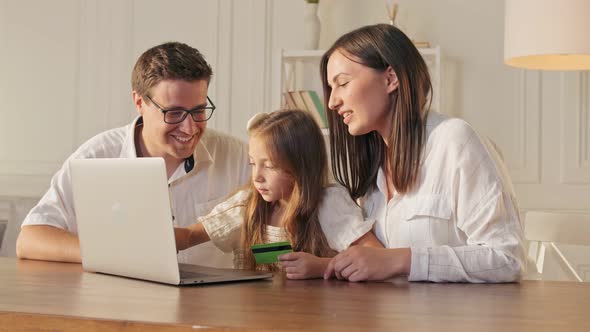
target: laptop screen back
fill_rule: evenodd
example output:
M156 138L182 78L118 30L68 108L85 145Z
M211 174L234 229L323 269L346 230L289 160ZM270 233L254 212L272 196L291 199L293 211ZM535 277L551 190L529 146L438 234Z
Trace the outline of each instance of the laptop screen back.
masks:
M163 158L148 158L118 159L76 159L70 161L74 202L78 228L83 266L85 270L112 274L175 284L179 284L179 275L178 264L165 165Z

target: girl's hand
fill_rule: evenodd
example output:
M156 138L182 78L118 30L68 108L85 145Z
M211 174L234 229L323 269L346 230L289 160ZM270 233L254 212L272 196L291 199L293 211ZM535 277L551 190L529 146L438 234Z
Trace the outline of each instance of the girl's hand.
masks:
M181 250L188 249L186 248L190 247L189 240L191 231L187 228L177 227L174 228L176 244L177 252Z
M322 277L327 266L331 259L332 258L321 258L305 252L294 252L281 255L278 258L281 264L285 269L287 278L292 279L303 279L320 278Z
M335 277L341 280L357 281L372 280L385 280L398 275L409 274L410 270L411 256L411 248L387 249L358 246L353 246L340 253L331 260L324 274L324 279Z
M202 223L197 223L184 227L174 227L177 251L184 250L196 245L209 241L211 241Z

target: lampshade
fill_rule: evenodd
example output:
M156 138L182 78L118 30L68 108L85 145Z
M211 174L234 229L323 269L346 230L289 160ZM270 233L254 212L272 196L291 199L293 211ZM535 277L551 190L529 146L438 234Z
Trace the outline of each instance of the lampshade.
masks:
M505 0L504 60L505 63L511 66L530 69L551 70L590 70L590 0Z

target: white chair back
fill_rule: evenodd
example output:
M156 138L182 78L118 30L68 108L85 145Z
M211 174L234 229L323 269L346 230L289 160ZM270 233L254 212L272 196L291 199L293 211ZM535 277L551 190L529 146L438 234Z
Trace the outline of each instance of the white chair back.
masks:
M528 265L528 277L532 279L543 279L544 270L546 267L547 257L553 257L562 271L557 273L567 280L583 282L582 278L555 243L586 246L590 245L590 214L563 213L531 211L526 213L525 222L525 237L529 242L529 250L528 255L529 261L534 262L533 266Z
M30 209L36 205L39 199L37 198L8 198L3 201L9 202L9 208L8 219L5 225L3 238L0 238L0 257L16 257L16 242L22 222L28 213ZM4 215L1 219L7 219Z

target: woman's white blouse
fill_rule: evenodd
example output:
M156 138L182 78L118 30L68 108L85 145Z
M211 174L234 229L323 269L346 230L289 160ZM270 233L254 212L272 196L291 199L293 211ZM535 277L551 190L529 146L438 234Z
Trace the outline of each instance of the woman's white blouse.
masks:
M427 121L426 141L422 157L418 183L411 192L404 195L394 194L391 200L387 202L387 188L383 170L378 171L377 188L359 200L366 217L376 220L374 230L376 235L387 248L411 248L411 272L409 276L410 281L461 282L495 282L518 281L524 268L523 226L520 220L517 203L509 176L499 154L487 140L480 139L471 127L464 120L448 118L436 112L430 112Z
M330 185L324 189L323 195L318 210L318 218L323 231L331 248L339 252L347 248L355 241L371 230L375 221L371 219L364 219L362 209L354 203L346 189L338 185ZM201 222L214 245L223 251L234 253L234 267L239 268L243 266L243 254L240 249L240 245L244 208L250 192L249 190L243 190L236 193L218 205L206 216L197 218L197 222ZM267 225L265 243L288 241L288 237L284 228Z

